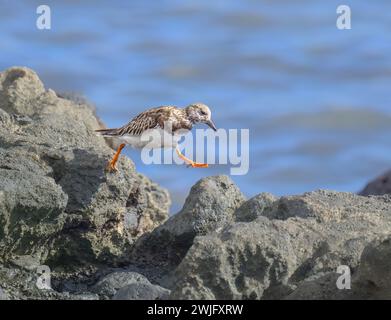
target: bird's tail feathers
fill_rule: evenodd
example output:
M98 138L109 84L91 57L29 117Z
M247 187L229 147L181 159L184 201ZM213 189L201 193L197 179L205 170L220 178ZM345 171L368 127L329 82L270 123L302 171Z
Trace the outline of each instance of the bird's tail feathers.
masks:
M96 135L98 135L106 137L110 137L117 136L118 134L118 129L116 128L112 129L99 129L94 131L98 134Z

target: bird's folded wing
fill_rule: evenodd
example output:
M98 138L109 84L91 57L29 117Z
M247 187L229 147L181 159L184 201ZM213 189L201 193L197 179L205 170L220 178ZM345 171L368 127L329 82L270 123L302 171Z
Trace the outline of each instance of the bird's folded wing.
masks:
M136 136L140 135L147 130L152 129L160 128L164 129L165 122L170 121L170 115L171 111L169 107L160 107L145 111L141 113L130 121L129 123L122 127L118 129L118 135L125 135L127 134Z

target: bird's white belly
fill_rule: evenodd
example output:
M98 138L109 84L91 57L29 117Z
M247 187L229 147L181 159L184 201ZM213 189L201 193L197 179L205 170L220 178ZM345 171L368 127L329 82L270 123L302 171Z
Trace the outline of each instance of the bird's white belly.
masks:
M118 137L120 141L133 147L134 148L147 148L151 149L158 148L175 148L183 135L183 133L179 135L178 133L173 135L162 129L158 128L159 129L152 129L145 131L142 135L138 135L138 136L126 134L122 136Z

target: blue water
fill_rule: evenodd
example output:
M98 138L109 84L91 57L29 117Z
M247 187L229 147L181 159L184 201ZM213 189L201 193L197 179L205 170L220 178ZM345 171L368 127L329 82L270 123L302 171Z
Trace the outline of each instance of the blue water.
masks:
M391 50L391 2L386 0L368 1L342 1L352 9L352 29L341 31L336 28L336 7L343 3L334 0L322 1L277 0L273 1L203 1L169 0L151 1L4 1L0 2L0 70L15 65L25 65L36 70L47 86L61 92L69 91L83 94L97 106L98 114L108 126L118 127L146 108L165 104L186 105L192 102L201 101L211 106L216 124L222 128L250 128L250 170L248 175L231 177L248 197L265 191L278 195L295 194L320 188L357 192L367 181L391 167L391 114L390 110ZM208 169L189 169L182 166L147 166L141 163L139 151L128 150L127 154L136 162L137 169L170 190L173 200L173 213L180 208L191 186L202 176L230 173L228 166L215 166ZM36 7L44 2L52 8L52 29L43 31L36 29Z

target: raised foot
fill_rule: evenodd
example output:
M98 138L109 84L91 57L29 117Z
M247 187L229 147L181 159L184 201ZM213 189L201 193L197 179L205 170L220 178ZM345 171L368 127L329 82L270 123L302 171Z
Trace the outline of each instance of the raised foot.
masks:
M191 162L193 163L189 163L187 166L187 167L200 168L207 168L210 166L207 164L203 163L199 163Z
M181 153L179 149L176 149L177 154L187 165L187 167L200 168L208 168L208 164L200 163L195 162L190 159L186 157Z

